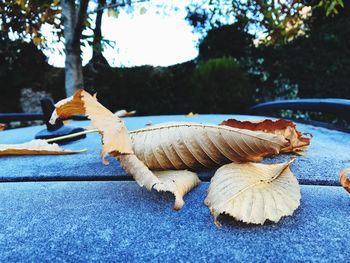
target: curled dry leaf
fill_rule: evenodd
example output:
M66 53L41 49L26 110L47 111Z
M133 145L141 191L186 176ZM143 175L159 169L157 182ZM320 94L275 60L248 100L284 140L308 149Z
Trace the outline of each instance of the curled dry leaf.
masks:
M121 110L120 110L114 113L117 117L127 117L132 116L136 114L136 111L134 110L129 112L124 109L123 109Z
M240 129L217 125L179 122L180 123L167 123L146 128L130 132L136 156L142 161L152 170L166 170L171 169L180 170L187 169L196 170L217 167L231 162L260 161L264 156L278 154L280 150L289 146L289 143L283 136L261 132Z
M53 114L50 121L54 123L57 118L65 118L75 114L86 114L92 122L92 123L101 133L103 142L101 154L103 158L106 152L113 156L119 158L122 166L128 174L131 174L140 186L144 186L149 190L154 189L158 191L167 191L173 193L176 197L174 208L179 209L184 205L183 196L199 183L199 179L194 173L186 171L161 172L158 177L149 170L148 167L133 154L131 141L126 128L122 120L104 107L92 96L83 90L78 90L74 96L56 103L56 109Z
M346 191L350 193L350 181L348 177L348 176L350 173L350 168L346 168L342 170L341 169L340 176L340 182L341 186L343 186Z
M164 185L174 183L175 185L175 189L174 193L175 197L175 202L174 209L177 210L181 209L184 204L183 196L189 192L195 187L199 185L200 183L201 182L196 173L191 172L186 170L169 170L165 171L159 171L155 172L155 174Z
M31 141L26 143L18 144L0 144L0 156L3 155L52 155L71 154L78 153L82 151L76 151L66 150L61 148L56 144L50 144L48 143L44 140L33 140Z
M73 96L60 101L56 104L56 108L51 117L50 122L55 123L56 119L59 118L63 119L75 114L86 114L91 121L94 127L96 127L102 135L102 145L101 156L104 163L108 165L108 161L103 158L107 153L113 156L117 156L121 154L129 154L133 153L132 146L128 133L123 121L99 103L96 98L83 90L78 90Z
M254 131L261 131L267 133L275 134L283 136L290 141L290 144L282 149L281 148L281 152L290 152L303 151L307 149L307 147L310 143L310 138L304 136L308 134L303 134L296 130L296 126L293 122L286 120L281 119L279 120L272 120L268 119L259 121L241 121L233 119L228 120L224 121L219 125L223 125L241 129L244 129Z
M267 220L278 222L282 216L292 215L295 209L297 209L300 203L300 188L297 180L289 168L294 159L289 162L274 164L262 164L252 163L236 164L234 163L225 165L218 169L211 181L205 203L209 208L214 217L216 225L220 225L217 219L220 214L227 214L237 219L247 223L262 224Z
M145 187L149 190L153 189L158 191L169 192L173 193L175 197L174 209L178 210L182 208L184 204L183 196L190 191L200 183L198 176L194 173L189 171L184 170L180 171L161 171L153 173L134 155L123 155L119 157L123 168L124 168L127 173L132 175L136 181L141 187Z

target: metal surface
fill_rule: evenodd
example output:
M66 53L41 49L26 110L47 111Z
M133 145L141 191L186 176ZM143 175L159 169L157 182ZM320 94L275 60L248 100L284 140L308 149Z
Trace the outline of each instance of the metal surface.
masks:
M252 107L247 111L251 114L262 114L267 112L271 110L280 109L303 110L317 112L330 113L342 118L346 120L350 120L350 100L344 99L337 99L333 98L321 99L313 98L315 99L306 99L288 100L284 100L272 101L259 104Z

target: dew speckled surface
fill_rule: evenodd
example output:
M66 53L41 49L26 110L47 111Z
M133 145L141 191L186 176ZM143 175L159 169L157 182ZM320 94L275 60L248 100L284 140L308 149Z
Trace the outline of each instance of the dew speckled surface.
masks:
M81 262L101 261L136 262L158 261L167 262L235 262L239 261L250 262L272 261L277 262L347 262L350 255L349 243L350 233L349 207L350 203L349 195L339 187L317 186L302 186L302 198L300 208L290 217L285 217L277 224L269 224L262 226L247 225L234 221L228 217L221 217L222 229L216 227L208 209L203 204L208 183L203 183L192 192L185 197L186 204L182 210L177 212L172 210L174 198L169 194L150 192L137 186L135 182L39 182L34 183L0 183L1 200L0 211L0 262L56 262L60 261Z

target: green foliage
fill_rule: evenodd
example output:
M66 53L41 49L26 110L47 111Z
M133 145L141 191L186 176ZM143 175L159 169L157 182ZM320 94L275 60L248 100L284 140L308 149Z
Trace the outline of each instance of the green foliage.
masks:
M28 39L28 36L36 46L45 46L45 40L41 33L41 27L45 24L49 24L53 26L60 37L62 35L60 17L61 11L59 5L59 1L45 0L2 0L0 3L0 10L1 32L2 30L1 38L8 37L8 34L15 33L19 39Z
M112 110L116 110L124 108L131 110L136 109L138 114L145 115L173 114L176 113L184 114L193 111L192 98L188 93L190 91L189 84L190 77L195 65L193 61L165 68L146 66L130 68L112 68L108 67L100 68L99 72L93 72L86 68L85 70L87 89L92 92L97 92L102 103Z
M207 61L199 64L194 71L191 81L191 89L193 90L195 110L196 112L205 113L235 113L244 112L245 109L252 104L252 90L247 75L241 69L238 62L234 58L228 57L210 59Z
M277 80L279 75L291 83L297 84L299 92L297 96L304 97L325 97L350 98L350 75L347 73L350 72L350 5L341 10L340 14L334 17L325 17L321 12L315 12L309 23L310 32L307 36L301 37L288 44L274 47L262 48L257 56L263 58L262 68L269 73L273 80Z
M333 15L335 15L339 13L338 8L339 10L339 7L343 8L344 7L344 3L343 0L320 0L317 6L319 7L323 7L326 11L326 16Z
M201 42L199 46L199 58L202 60L207 60L211 58L232 57L238 60L241 68L246 74L249 79L249 86L255 90L249 94L250 104L277 99L289 99L296 98L298 93L298 85L292 82L286 77L284 72L281 72L274 62L279 59L274 46L263 46L257 49L253 44L253 36L243 31L243 27L236 24L231 25L226 25L219 28L215 28L209 31L207 35Z
M302 34L306 29L304 23L310 13L304 11L321 10L324 16L332 16L338 14L344 5L343 0L289 0L285 1L265 0L249 0L245 1L237 0L230 1L220 0L204 0L202 1L194 2L187 8L188 13L186 18L189 22L197 31L201 32L220 27L233 21L244 25L244 31L247 32L251 29L257 30L265 35L264 43L271 45L282 44L290 41Z

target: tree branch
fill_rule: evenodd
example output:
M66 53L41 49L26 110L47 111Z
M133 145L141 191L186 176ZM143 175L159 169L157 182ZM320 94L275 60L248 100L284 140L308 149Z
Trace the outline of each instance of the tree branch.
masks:
M73 41L74 45L79 45L80 47L80 42L84 25L84 21L87 15L87 9L89 1L90 0L81 0L80 2L79 9L77 15L76 21L74 29L74 37Z
M87 13L90 14L97 13L98 11L102 11L106 9L112 8L116 8L125 6L134 4L147 2L150 0L137 0L133 1L129 1L120 3L110 4L106 5L102 7L98 7L95 9Z
M62 15L64 27L64 34L66 45L65 43L66 52L70 52L73 46L73 41L74 29L76 22L76 11L74 1L70 0L62 0L61 3L62 11Z

